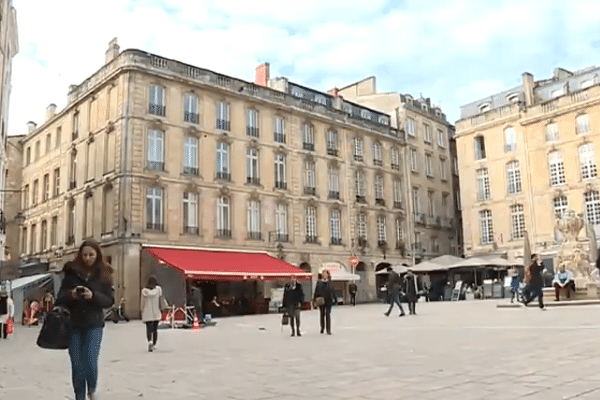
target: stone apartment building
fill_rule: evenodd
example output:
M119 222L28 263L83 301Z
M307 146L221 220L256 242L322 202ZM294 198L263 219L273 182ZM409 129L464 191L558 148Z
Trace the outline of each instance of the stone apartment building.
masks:
M376 77L370 77L342 88L334 90L345 98L391 115L392 126L404 132L407 141L401 156L404 176L402 192L408 193L406 224L410 233L406 238L410 254L416 262L445 254L462 255L462 232L459 203L455 202L458 194L458 173L456 161L456 145L454 139L454 127L449 123L439 107L432 105L429 98L414 98L410 95L393 92L376 92Z
M532 252L544 254L547 266L552 266L562 239L555 229L556 218L569 209L583 214L585 220L594 227L598 238L600 223L599 181L597 173L600 121L600 68L591 67L574 73L558 67L551 78L537 81L528 73L523 73L521 85L462 106L456 134L463 210L465 252L469 255L493 253L513 259L522 255L525 234L529 236Z
M376 297L375 272L377 266L402 263L405 215L400 154L404 139L392 125L389 115L288 81L284 77L270 79L268 63L256 68L256 82L248 82L138 50L120 51L115 39L106 53L106 64L79 85L70 86L67 106L59 112L50 104L45 121L38 126L30 125L30 131L20 142L23 152L22 179L24 223L20 233L22 258L34 256L47 260L56 271L74 254L84 237L98 239L116 271L116 295L125 297L130 311L137 312L141 277L140 268L143 247L147 244L233 251L265 250L312 273L313 277L325 267L337 271L336 289L344 296L348 280L358 278L358 299L365 302ZM358 255L360 262L354 272L349 263L351 255Z
M13 222L15 216L7 211L7 204L14 197L16 192L7 192L6 186L8 162L7 150L8 142L8 127L9 103L11 90L12 60L19 50L18 45L18 31L16 15L16 11L12 4L12 0L0 0L0 139L1 143L0 148L0 263L10 259L9 252L12 251L7 244L6 227Z

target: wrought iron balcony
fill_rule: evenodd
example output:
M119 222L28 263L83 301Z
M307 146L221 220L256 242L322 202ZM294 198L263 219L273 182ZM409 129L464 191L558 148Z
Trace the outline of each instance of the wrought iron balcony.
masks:
M199 234L199 228L194 226L184 226L183 231L184 229L184 233L188 234L197 235Z
M396 170L400 170L400 168L399 164L391 164L391 169Z
M220 130L229 131L230 131L230 121L222 119L217 119L216 122L216 128Z
M287 183L282 181L275 181L275 188L285 190L287 189Z
M261 240L261 232L248 232L247 235L247 239L254 240Z
M156 171L164 171L164 162L154 161L147 161L147 165L146 166L147 170Z
M256 177L247 177L247 183L249 184L256 185L260 185L260 178Z
M76 187L76 182L75 180L71 180L69 186L70 191L71 189L75 189Z
M363 195L356 195L356 201L359 203L366 203L366 197Z
M288 242L289 238L289 235L287 234L280 233L276 233L275 238L276 236L276 242Z
M355 161L359 161L362 162L363 160L363 155L355 154L354 153L354 157L353 155Z
M164 232L164 224L160 223L152 223L148 222L147 224L146 222L146 229L155 231Z
M327 148L327 154L332 156L336 156L337 158L338 154L338 149L332 148Z
M393 208L396 209L402 209L402 202L398 201L394 201L393 204Z
M304 187L304 194L307 195L312 195L312 196L316 195L316 188L314 187Z
M377 166L382 166L382 164L383 164L381 159L374 159L373 162L374 165Z
M314 151L314 143L311 143L303 142L303 149L305 150Z
M222 238L231 238L231 230L227 229L217 229L216 236Z
M286 142L286 138L285 134L281 133L274 132L274 141L278 143L284 143Z
M318 237L316 236L306 235L305 242L308 243L318 243Z
M340 197L339 192L340 191L329 191L329 199L332 199L339 200Z
M230 181L230 173L226 172L217 172L216 175L216 179L226 181Z
M188 175L197 176L199 171L198 167L183 166L183 174Z
M330 245L342 245L342 238L338 237L331 237Z
M192 123L197 124L199 119L198 113L193 113L185 111L184 114L184 121Z
M166 114L166 106L162 105L154 104L150 103L149 106L149 113L154 115L163 116L163 118Z
M259 137L259 127L247 126L246 129L247 136L255 137Z
M385 206L385 200L381 198L376 198L375 201L376 205Z

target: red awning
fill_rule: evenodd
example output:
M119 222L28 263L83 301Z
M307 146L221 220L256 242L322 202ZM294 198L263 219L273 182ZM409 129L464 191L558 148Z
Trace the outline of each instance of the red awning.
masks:
M145 249L149 254L160 262L179 270L187 275L197 279L220 280L231 281L288 279L293 276L301 280L309 280L312 274L272 256L266 253L256 252L221 251L175 248L147 247Z

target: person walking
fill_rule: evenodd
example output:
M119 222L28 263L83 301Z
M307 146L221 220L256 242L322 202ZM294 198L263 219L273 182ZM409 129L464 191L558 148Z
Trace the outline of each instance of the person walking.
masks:
M511 303L513 303L516 296L518 302L519 300L519 294L518 292L520 284L518 267L516 266L512 266L509 271L509 276L511 277L511 281L510 285L511 289Z
M530 302L537 297L538 299L540 309L545 310L547 309L543 302L543 287L544 279L542 274L545 268L542 261L541 256L537 254L533 254L532 257L533 261L529 268L529 282L523 292L523 303L525 306Z
M194 307L194 310L199 322L200 323L204 323L204 318L202 305L203 301L203 294L200 288L193 283L190 287L190 297L189 301L190 305ZM192 322L193 324L193 319Z
M42 300L42 316L44 316L53 309L54 305L54 297L51 291L47 290Z
M14 328L14 303L9 294L7 290L3 289L0 292L0 338L4 339L8 339L8 329L9 319L13 324L13 330Z
M146 285L141 292L141 298L142 320L146 325L146 334L148 345L148 351L152 352L156 346L157 340L157 334L158 324L161 318L160 301L162 294L162 289L158 284L158 279L153 275L149 277Z
M326 270L321 274L319 274L313 297L313 304L319 308L320 318L320 333L323 334L325 329L326 329L328 335L331 335L331 309L336 300L335 295L331 281L331 276L328 270Z
M349 291L351 304L354 306L356 305L356 298L357 290L357 286L355 282L353 282L349 284Z
M388 311L383 314L389 317L395 302L400 309L400 317L404 316L405 314L399 298L400 293L400 289L402 286L402 281L399 275L391 268L393 267L387 266L388 276L388 280L386 285L388 294L389 294L390 304Z
M294 276L291 283L285 286L282 304L290 318L291 336L301 336L300 325L300 315L302 303L304 302L304 293L301 285Z
M75 394L75 400L85 400L86 392L90 400L97 400L98 360L102 339L104 323L103 309L111 307L114 302L112 287L112 279L113 269L104 263L102 253L98 243L94 240L88 239L81 244L74 261L67 262L63 269L65 274L57 297L56 304L67 308L70 312L69 354L71 363L72 375L72 382Z
M411 269L408 269L405 279L405 291L408 303L408 306L410 315L416 315L416 303L418 299L418 290L417 281L416 277Z

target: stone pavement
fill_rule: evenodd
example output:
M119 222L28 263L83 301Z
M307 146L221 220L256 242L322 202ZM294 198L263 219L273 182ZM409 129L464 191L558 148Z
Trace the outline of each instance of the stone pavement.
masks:
M318 311L302 312L302 337L290 337L289 327L280 328L280 314L219 318L217 326L194 331L180 329L159 331L158 349L152 353L147 352L144 325L138 321L107 324L101 353L99 390L103 399L170 399L181 400L214 399L500 399L600 399L600 343L599 306L557 307L543 311L536 308L496 308L497 302L508 302L503 300L418 303L417 315L398 318L396 311L389 318L382 315L387 306L382 303L335 307L332 314L332 336L318 334ZM41 350L34 344L39 328L17 326L16 335L6 341L0 341L0 400L72 399L67 351Z

